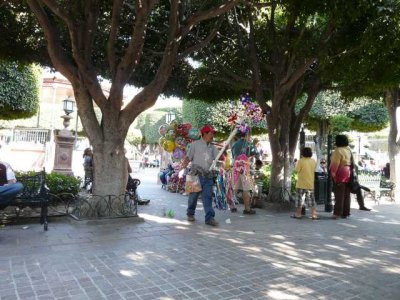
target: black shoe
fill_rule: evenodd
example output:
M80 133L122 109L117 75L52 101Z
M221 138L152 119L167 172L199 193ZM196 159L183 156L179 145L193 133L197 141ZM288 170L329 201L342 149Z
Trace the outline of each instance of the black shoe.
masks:
M372 210L366 207L360 207L359 210L367 211L371 211Z
M145 205L149 204L150 200L137 200L137 204L140 205Z
M306 215L306 207L304 206L302 206L301 215L304 216Z

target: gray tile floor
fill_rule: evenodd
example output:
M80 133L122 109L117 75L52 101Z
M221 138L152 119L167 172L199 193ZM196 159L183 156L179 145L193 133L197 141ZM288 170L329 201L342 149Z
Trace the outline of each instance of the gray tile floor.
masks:
M94 222L73 220L69 218L53 219L46 233L39 224L29 222L27 230L22 228L27 224L7 226L0 230L0 299L234 299L400 299L400 206L385 201L375 207L373 201L366 204L375 209L371 212L358 211L354 201L351 219L331 220L320 206L322 219L318 221L290 219L288 213L278 213L258 209L255 216L245 216L217 210L218 229L206 226L200 204L196 222L192 224L186 221L186 197L164 191L156 183L157 171L149 168L144 173L134 175L143 181L139 189L141 197L151 199L149 206L139 206L140 216L146 220L140 223L130 219L103 220ZM173 219L163 217L163 211L173 209L176 215Z

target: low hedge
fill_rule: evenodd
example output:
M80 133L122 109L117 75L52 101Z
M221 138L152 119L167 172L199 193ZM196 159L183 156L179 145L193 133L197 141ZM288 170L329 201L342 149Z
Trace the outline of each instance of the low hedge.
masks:
M51 194L57 195L65 193L69 193L75 195L79 194L80 188L81 180L73 176L69 176L57 173L46 173L46 184ZM27 172L16 172L17 177L26 175L30 176L36 173L33 171L29 171Z

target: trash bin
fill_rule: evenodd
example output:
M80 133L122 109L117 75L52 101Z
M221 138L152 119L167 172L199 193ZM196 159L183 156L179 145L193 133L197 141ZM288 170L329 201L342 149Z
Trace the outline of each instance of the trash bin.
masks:
M317 204L326 204L328 199L327 200L328 193L327 195L328 185L328 175L325 173L315 172L315 179L314 183L315 183L314 189L314 193L315 199Z

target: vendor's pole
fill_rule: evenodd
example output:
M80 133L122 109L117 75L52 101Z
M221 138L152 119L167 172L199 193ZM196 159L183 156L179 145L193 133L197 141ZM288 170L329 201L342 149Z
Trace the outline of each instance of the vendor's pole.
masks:
M217 156L213 162L209 170L211 171L211 170L215 169L216 163L219 159L226 149L226 145L228 145L234 137L235 136L237 132L237 128L235 127L231 133L226 141L224 146L221 149L217 155Z

